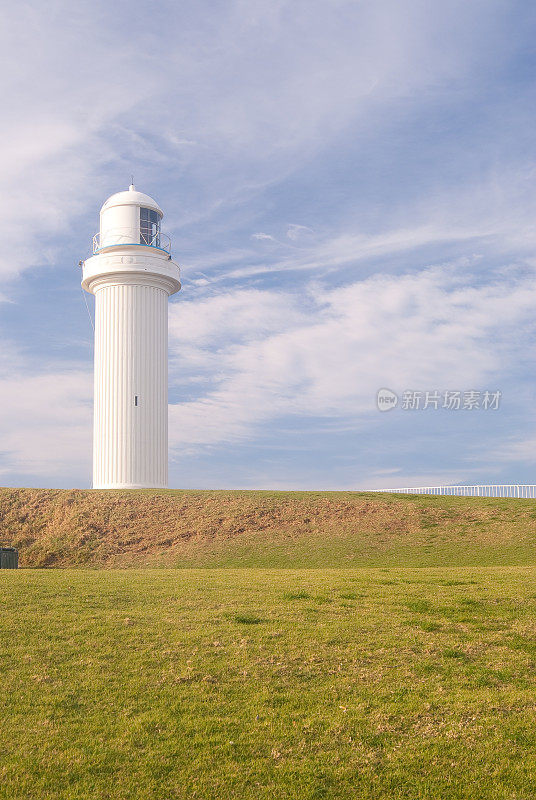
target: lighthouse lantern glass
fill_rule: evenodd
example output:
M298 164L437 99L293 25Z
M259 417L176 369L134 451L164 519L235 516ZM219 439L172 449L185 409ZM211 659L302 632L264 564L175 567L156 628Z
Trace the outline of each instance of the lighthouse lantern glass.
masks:
M160 247L160 216L157 211L144 207L140 207L140 243L143 244L155 247Z

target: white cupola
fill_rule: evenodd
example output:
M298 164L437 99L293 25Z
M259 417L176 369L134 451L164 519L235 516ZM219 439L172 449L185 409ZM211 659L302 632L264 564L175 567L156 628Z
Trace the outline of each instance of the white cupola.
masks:
M100 230L94 241L94 254L110 247L123 246L140 246L160 248L170 253L170 245L169 238L162 235L161 230L162 211L154 199L138 190L131 184L128 190L116 193L106 200L100 211Z

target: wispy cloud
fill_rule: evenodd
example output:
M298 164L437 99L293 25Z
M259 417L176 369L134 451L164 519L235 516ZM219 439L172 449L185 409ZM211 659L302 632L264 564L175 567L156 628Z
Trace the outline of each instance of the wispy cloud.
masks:
M100 3L78 5L76 11L63 0L57 0L45 7L32 1L5 11L2 50L6 63L18 62L2 107L1 210L4 225L18 242L17 252L0 250L0 264L4 275L12 275L36 262L54 261L75 220L95 211L106 193L126 182L132 169L142 179L172 167L163 195L174 192L172 182L187 171L188 200L169 205L171 227L222 209L222 202L244 214L249 198L301 168L333 138L352 124L365 131L378 122L378 110L404 99L412 102L443 85L455 85L480 64L497 57L482 41L483 30L494 37L504 15L501 2L487 2L483 29L480 3L428 9L417 1L401 5L391 0L365 6L342 0L328 6L319 0L312 3L258 2L251 8L241 0L216 8L212 4L208 18L203 3L187 15L181 5L165 3L137 25L137 14L124 15L121 8ZM472 21L479 19L474 36L470 34ZM505 50L506 41L500 40L499 54Z
M516 355L518 327L531 323L536 295L536 277L532 274L506 285L499 278L475 287L471 274L453 263L404 276L381 275L334 289L311 283L306 298L297 294L241 290L174 306L171 317L171 349L177 365L173 377L184 382L193 373L209 382L198 386L199 395L173 408L171 437L175 446L225 442L253 435L257 425L294 415L347 419L360 428L377 415L373 402L378 388L386 385L397 391L412 388L480 387L486 380L496 379ZM195 383L189 389L195 395Z
M92 384L90 371L79 366L60 364L39 372L19 353L5 345L0 367L0 393L2 400L2 413L0 417L0 474L7 476L14 473L20 476L29 476L47 483L60 479L72 485L83 485L88 483L90 475L91 447Z
M314 233L313 229L307 226L293 223L288 225L286 236L293 241L299 241L304 239L308 239Z
M261 232L251 234L251 238L262 241L263 240L265 240L274 241L274 237L272 235Z

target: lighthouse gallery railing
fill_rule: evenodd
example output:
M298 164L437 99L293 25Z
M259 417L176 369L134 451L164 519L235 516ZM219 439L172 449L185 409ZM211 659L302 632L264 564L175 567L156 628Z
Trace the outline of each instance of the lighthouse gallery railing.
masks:
M132 241L133 228L114 228L105 232L103 237L99 231L93 238L93 255L108 247L123 246L147 246L162 250L170 254L171 252L171 242L170 237L163 233L158 231L153 234L148 232L140 231L140 242Z

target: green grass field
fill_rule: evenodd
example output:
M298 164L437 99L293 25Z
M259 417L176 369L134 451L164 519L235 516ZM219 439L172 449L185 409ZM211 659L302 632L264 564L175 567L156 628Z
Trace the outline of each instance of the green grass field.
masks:
M0 798L72 800L169 800L173 798L283 800L398 798L527 800L536 796L536 576L533 555L525 541L517 552L525 566L449 566L406 569L404 562L384 568L306 569L5 570L0 573L0 668L2 699L0 705Z

